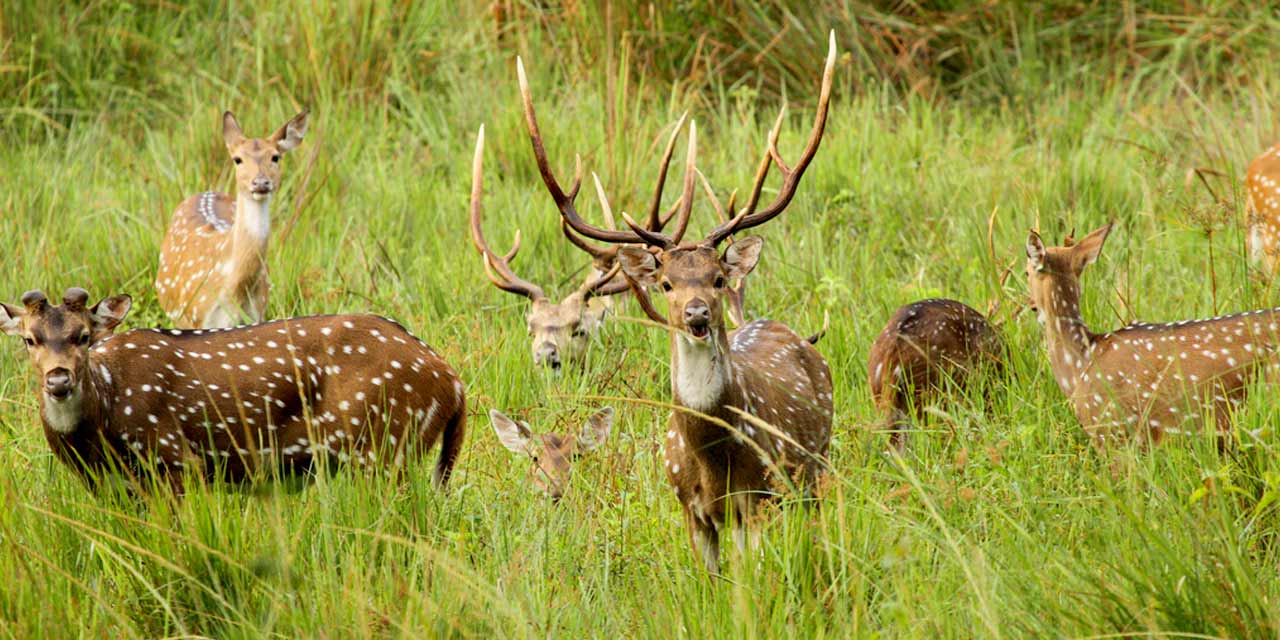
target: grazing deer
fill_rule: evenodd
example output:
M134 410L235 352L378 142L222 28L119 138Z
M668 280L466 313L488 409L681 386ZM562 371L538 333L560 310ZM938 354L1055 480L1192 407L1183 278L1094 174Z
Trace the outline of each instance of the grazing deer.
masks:
M1279 365L1275 354L1280 346L1280 310L1260 310L1206 319L1160 324L1139 322L1113 332L1096 334L1085 325L1080 312L1080 276L1083 269L1097 259L1112 228L1110 223L1077 242L1048 248L1033 230L1026 243L1028 281L1032 305L1044 329L1052 373L1066 394L1078 419L1101 449L1108 440L1130 435L1142 443L1158 444L1165 434L1198 434L1207 415L1214 423L1222 445L1230 427L1230 409L1243 401L1249 383L1267 369L1273 376Z
M868 361L869 385L877 408L891 430L890 443L898 450L903 449L909 424L908 411L913 410L917 420L923 420L925 406L944 390L948 380L959 387L965 384L969 375L985 365L1000 366L1004 351L1001 340L985 317L979 312L960 302L946 299L925 299L898 308L872 345Z
M635 292L654 285L662 288L672 314L669 321L638 296L641 306L656 321L669 328L672 392L678 409L672 414L665 440L666 471L684 510L693 546L711 573L718 573L720 537L731 508L735 515L734 537L740 546L745 543L757 504L773 496L782 479L792 479L808 491L821 473L832 429L832 384L826 361L810 343L780 322L756 320L731 333L726 328L721 299L729 282L748 276L759 258L762 242L758 237L740 238L721 254L716 247L730 235L764 224L782 212L791 201L801 178L817 151L825 127L836 51L832 32L813 129L800 159L792 168L784 162L776 146L784 113L773 127L746 206L699 242L683 244L677 236L651 231L623 214L630 231L613 231L592 226L579 216L550 169L522 65L517 64L527 126L540 172L566 223L583 236L621 246L617 256ZM695 183L696 127L691 123L678 228L687 226ZM767 174L775 163L784 177L773 202L756 211Z
M612 407L604 407L592 414L576 435L553 433L536 434L530 430L528 423L515 421L496 409L489 411L491 423L501 443L511 452L530 458L533 463L527 475L530 483L554 501L558 501L565 493L571 473L571 464L579 455L593 451L605 443L611 431L614 415Z
M171 321L182 328L216 328L261 321L266 306L269 286L265 257L270 227L269 206L272 195L280 185L282 155L301 144L307 126L308 112L304 110L268 138L246 139L236 118L229 111L223 114L223 135L227 150L235 164L236 192L234 196L210 191L188 198L176 210L164 239L155 284L159 302Z
M531 301L526 320L535 365L546 366L558 371L564 363L582 364L589 341L612 310L611 296L627 290L630 284L619 273L616 259L617 247L597 247L576 234L562 221L562 232L571 243L591 256L593 269L582 285L559 303L548 298L543 288L517 275L511 265L520 248L520 234L517 229L512 248L501 257L490 249L482 229L483 162L484 130L482 126L478 135L474 157L470 209L470 232L472 241L482 260L486 275L498 289L526 297ZM660 231L674 212L674 208L664 216L658 215L664 181L677 138L685 120L683 116L676 126L662 159L659 182L649 228ZM604 214L607 227L613 228L612 213L603 197L603 188L595 177L596 189L605 205ZM582 167L579 157L577 179L570 193L565 196L572 203L580 188Z
M406 455L422 455L441 437L442 449L434 474L438 486L446 483L466 433L464 387L447 362L394 321L371 315L311 316L223 330L173 330L139 329L112 335L132 305L129 295L109 297L88 308L88 292L77 287L66 291L61 305L51 305L39 290L23 294L22 306L0 305L0 330L23 338L41 381L40 406L46 439L59 459L79 472L92 487L101 473L123 468L132 472L155 471L180 493L182 469L232 481L244 480L267 461L278 461L287 470L306 471L320 455L364 466L400 466Z
M1268 272L1275 272L1277 260L1280 255L1280 144L1277 144L1255 158L1248 166L1245 183L1248 234L1247 243L1253 261L1262 263Z

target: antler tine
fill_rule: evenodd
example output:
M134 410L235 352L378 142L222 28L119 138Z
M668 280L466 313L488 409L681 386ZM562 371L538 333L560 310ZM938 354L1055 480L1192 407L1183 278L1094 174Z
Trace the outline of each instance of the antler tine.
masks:
M648 228L652 230L661 230L666 222L658 217L664 188L670 162L673 156L677 139L689 114L686 110L679 118L665 148L661 162L654 195L648 215Z
M473 244L484 260L486 274L495 285L506 291L526 296L532 300L545 299L545 294L540 287L517 276L510 267L509 262L517 253L520 245L520 235L518 230L512 249L501 259L491 251L481 228L483 181L484 128L482 124L478 133L472 173L472 188L470 198L470 228Z
M590 238L612 243L639 243L645 241L632 233L598 228L591 225L581 218L574 207L573 199L580 185L581 169L580 156L577 163L575 183L568 195L562 190L551 169L536 117L528 82L521 58L517 57L517 74L524 111L527 130L541 177L557 206L562 216L576 232Z
M615 261L612 267L607 270L594 280L584 284L581 289L587 293L594 295L604 295L602 288L616 277L621 269L621 264ZM625 287L613 293L624 291Z
M763 166L757 174L757 184L744 212L748 215L741 216L719 226L708 235L704 242L714 246L733 232L761 225L781 213L790 203L802 176L818 150L825 128L829 107L836 54L834 30L829 35L829 49L824 69L818 107L810 136L804 150L793 167L786 165L776 147L777 139L781 127L782 113L770 132L768 148L768 159L777 165L783 176L783 182L774 201L758 213L753 211L758 195L756 191L762 187L763 178L768 169Z
M697 142L696 121L691 121L689 127L688 145L683 188L681 198L681 205L678 213L676 226L670 237L670 244L674 246L679 244L687 230L694 201L695 180L697 172L696 164Z

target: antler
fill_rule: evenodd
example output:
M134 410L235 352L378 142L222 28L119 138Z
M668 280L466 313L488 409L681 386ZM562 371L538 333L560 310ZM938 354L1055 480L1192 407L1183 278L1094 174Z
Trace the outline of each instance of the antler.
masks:
M550 166L538 124L530 90L522 59L517 57L517 71L526 123L535 158L543 181L561 213L563 219L572 230L585 237L615 244L649 244L662 247L675 246L686 230L693 200L693 168L696 157L696 125L690 120L689 148L684 190L676 210L677 222L675 233L668 237L659 231L665 222L658 214L663 187L670 159L674 151L674 142L688 115L682 115L668 143L662 162L654 199L649 212L650 229L639 226L624 212L623 217L630 227L630 232L596 227L583 220L576 210L574 201L581 179L581 157L577 159L574 188L567 194L563 191ZM602 189L597 188L603 203L607 203Z
M745 316L744 305L746 278L738 279L737 285L728 287L727 296L729 303L730 318L736 327L742 327L745 323ZM731 192L726 207L722 208L720 202L705 175L699 170L697 174L716 215L719 224L723 225L730 220L729 216L726 211L732 212L735 207L736 191ZM731 244L733 238L727 238Z
M520 233L518 229L512 247L505 256L499 257L489 248L481 227L483 179L484 128L482 124L478 133L473 164L472 187L470 199L470 229L473 243L483 259L486 275L494 285L503 290L525 296L534 301L543 300L546 296L541 287L519 277L511 268L509 263L517 255L520 245Z
M834 31L829 32L829 49L824 69L818 106L810 136L803 152L794 166L788 166L777 149L777 142L785 115L785 102L774 125L769 133L766 153L757 171L754 183L746 207L737 215L719 225L702 241L714 247L733 233L764 224L782 212L790 204L802 176L818 150L825 128L833 79L836 50ZM764 183L772 164L776 164L784 179L775 200L759 212L755 211Z

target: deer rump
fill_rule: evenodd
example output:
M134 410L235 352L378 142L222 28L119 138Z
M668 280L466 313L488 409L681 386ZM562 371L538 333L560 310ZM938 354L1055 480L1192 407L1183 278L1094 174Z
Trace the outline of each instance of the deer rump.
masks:
M465 428L465 401L462 385L450 367L431 349L395 322L375 315L311 316L223 330L135 330L105 339L92 347L91 370L104 414L98 428L82 428L65 435L46 429L46 437L61 459L83 472L106 463L102 441L132 470L170 474L194 466L206 478L237 482L251 478L264 463L277 463L289 473L307 472L321 455L365 467L402 465L407 456L421 456L443 435L442 451L436 469L436 483L445 483L459 452Z

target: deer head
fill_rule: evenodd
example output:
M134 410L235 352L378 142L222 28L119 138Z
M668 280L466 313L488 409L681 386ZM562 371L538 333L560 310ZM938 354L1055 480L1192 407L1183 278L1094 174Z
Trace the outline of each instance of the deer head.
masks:
M86 307L89 295L84 289L72 288L65 291L62 305L51 305L42 291L30 291L23 295L21 307L0 303L0 329L10 335L20 336L25 342L29 356L41 380L45 413L54 429L69 431L76 426L51 417L50 407L77 407L82 399L83 382L88 378L89 350L92 344L110 335L129 311L132 299L126 294L104 299L92 307ZM78 415L79 411L67 411L66 415Z
M590 416L576 435L566 435L554 433L535 434L524 421L517 422L496 409L490 411L490 419L500 442L513 453L529 458L533 462L528 474L528 482L556 502L564 495L570 476L572 463L578 455L595 450L607 440L611 430L614 414L612 407L604 407Z
M1042 325L1046 322L1046 311L1051 309L1062 315L1073 317L1079 314L1078 304L1080 288L1080 276L1084 268L1096 261L1114 224L1108 224L1092 232L1077 242L1068 236L1061 247L1046 247L1037 231L1031 231L1026 244L1028 285L1031 307Z
M266 201L279 186L281 177L280 160L282 155L295 148L300 144L306 131L309 112L304 110L279 128L274 134L266 138L247 138L243 133L240 125L230 110L223 114L223 134L226 147L235 165L236 184L239 193L249 195L254 201Z

